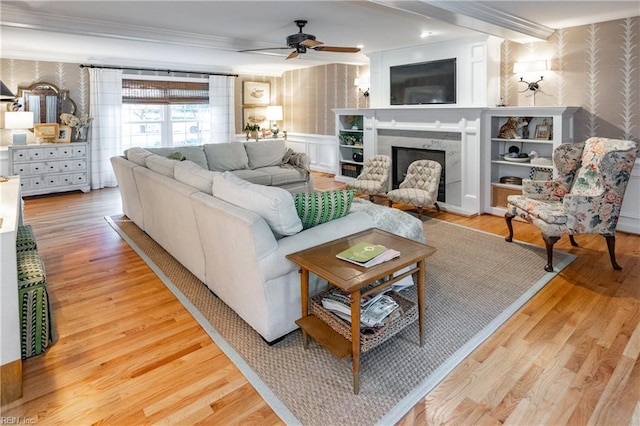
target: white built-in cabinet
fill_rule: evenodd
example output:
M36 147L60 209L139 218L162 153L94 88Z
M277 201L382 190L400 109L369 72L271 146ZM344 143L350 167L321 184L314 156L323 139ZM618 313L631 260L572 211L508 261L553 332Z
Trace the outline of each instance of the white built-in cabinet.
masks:
M76 142L67 144L48 144L9 146L9 174L20 175L21 191L23 196L36 195L78 190L89 193L89 147L87 142Z
M556 175L552 165L533 164L531 158L505 159L504 154L513 151L529 154L535 151L539 157L551 160L554 148L562 143L573 142L573 117L578 107L501 107L487 109L484 114L484 180L483 188L484 212L500 215L506 213L506 196L523 193L521 185L513 182L522 179L534 178L539 179L551 178ZM499 138L500 129L510 117L517 117L521 124L518 128L516 138ZM522 125L523 121L529 123L526 127Z

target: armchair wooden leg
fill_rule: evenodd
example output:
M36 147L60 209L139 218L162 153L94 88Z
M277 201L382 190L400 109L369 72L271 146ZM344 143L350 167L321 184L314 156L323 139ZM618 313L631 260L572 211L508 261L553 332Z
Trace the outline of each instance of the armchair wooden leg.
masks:
M418 217L421 221L422 219L423 207L421 206L419 206L418 209Z
M509 233L509 235L504 239L508 242L512 242L513 234L513 232L512 219L516 216L512 214L508 213L505 213L505 218Z
M373 202L374 201L374 197L373 195L369 195L368 197L370 202Z
M434 205L438 213L441 211L439 204L436 202L435 201Z
M393 206L393 201L389 199L388 202L388 206L391 207Z
M610 259L612 266L614 270L620 270L623 268L617 264L615 256L615 236L604 236L607 242L607 245Z
M546 246L547 256L547 265L543 268L548 272L553 272L552 257L553 259L553 246L561 237L555 237L547 236L543 234L542 236Z
M569 238L572 246L577 247L579 246L575 240L573 235L569 235Z

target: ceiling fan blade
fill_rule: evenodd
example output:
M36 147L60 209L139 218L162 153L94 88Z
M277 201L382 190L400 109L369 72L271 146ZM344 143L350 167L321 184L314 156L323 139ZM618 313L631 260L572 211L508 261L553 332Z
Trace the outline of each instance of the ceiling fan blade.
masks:
M237 52L253 52L257 51L276 50L288 50L292 48L288 47L275 47L273 48L268 48L248 49L240 50Z
M308 39L301 42L299 43L302 45L308 47L315 47L320 45L324 43L313 39Z
M354 47L349 47L329 46L315 46L317 47L312 47L314 50L319 51L335 52L346 53L356 53L360 52L360 48Z
M287 60L296 58L298 56L298 52L296 51L291 52L286 58Z

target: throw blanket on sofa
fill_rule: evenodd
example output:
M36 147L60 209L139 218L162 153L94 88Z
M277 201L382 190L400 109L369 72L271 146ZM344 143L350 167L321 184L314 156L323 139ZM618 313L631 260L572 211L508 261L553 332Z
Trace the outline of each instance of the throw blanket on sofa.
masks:
M422 221L400 210L376 204L361 198L354 198L350 211L358 211L366 213L371 216L377 228L387 231L418 242L426 243Z
M290 148L288 148L283 158L282 164L279 166L283 168L288 168L295 169L306 179L309 172L308 168L308 164L305 163L306 154L297 153Z

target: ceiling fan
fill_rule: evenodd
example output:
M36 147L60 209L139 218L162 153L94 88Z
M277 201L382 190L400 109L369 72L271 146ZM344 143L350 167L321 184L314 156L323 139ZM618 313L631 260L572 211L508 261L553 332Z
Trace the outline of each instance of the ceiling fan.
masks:
M287 47L266 48L241 50L240 52L245 52L288 49L294 49L287 57L286 59L292 59L297 57L301 54L306 53L307 49L329 52L350 53L356 53L360 51L360 48L352 47L326 46L323 42L317 41L315 35L307 34L302 32L303 27L307 24L307 20L295 20L295 23L299 29L299 32L288 36L286 39Z

